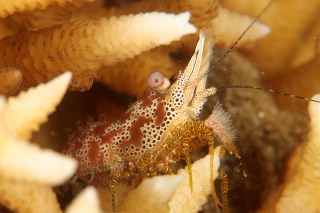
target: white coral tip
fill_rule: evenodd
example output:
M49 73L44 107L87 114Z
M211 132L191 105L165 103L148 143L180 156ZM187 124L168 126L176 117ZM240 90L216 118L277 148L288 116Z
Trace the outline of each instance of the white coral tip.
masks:
M65 93L71 80L71 72L66 72L45 84L41 84L34 88L29 89L27 92L21 92L17 97L13 97L9 98L7 103L5 107L5 119L7 127L11 132L21 139L30 139L32 131L38 130L40 124L44 123L47 119L48 115L54 111L57 104L59 104Z
M214 171L210 171L210 154L192 164L192 168L193 184L194 190L192 194L191 193L189 185L189 175L187 169L179 170L180 174L184 175L184 178L180 184L177 188L169 204L170 209L170 213L186 213L197 212L202 209L202 205L207 202L207 197L211 192L210 177L210 173L213 172L213 178L216 179L218 175L217 171L220 165L220 160L219 156L220 150L220 145L214 149Z
M89 186L81 192L66 209L66 213L89 213L87 212L94 213L102 213L102 211L100 207L100 204L96 189L94 187L90 186Z
M0 176L17 180L30 181L46 184L53 185L57 185L61 184L71 177L75 173L77 166L77 161L73 159L67 157L50 150L44 150L40 149L37 145L26 143L28 142L11 140L6 143L2 144L0 159Z
M311 119L311 125L315 127L320 123L320 104L315 102L311 102L309 106L309 111ZM313 100L319 100L320 102L320 94L317 94L312 97Z
M193 25L188 22L190 18L191 15L190 12L184 12L177 15L177 22L181 23L181 25L180 25L183 30L180 30L186 32L186 34L189 33L195 33L197 30L197 28Z
M167 175L163 176L158 176L146 179L135 189L130 192L126 198L119 207L119 211L124 212L128 211L129 212L149 212L160 213L169 211L168 203L171 198L177 187L181 182L184 176L181 175Z

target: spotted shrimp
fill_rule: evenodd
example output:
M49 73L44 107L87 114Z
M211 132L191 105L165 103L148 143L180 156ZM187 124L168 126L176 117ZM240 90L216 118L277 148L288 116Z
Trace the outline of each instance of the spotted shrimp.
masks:
M199 115L208 97L215 94L217 88L211 87L206 89L206 81L213 44L209 31L202 30L194 53L184 72L180 72L175 82L171 84L169 80L156 71L148 76L149 89L126 111L120 119L113 123L105 121L90 122L73 133L62 152L67 155L74 158L80 163L76 175L89 184L109 187L112 194L112 202L113 210L116 211L116 188L119 183L128 184L138 177L145 178L157 175L174 173L169 164L184 158L186 161L189 177L190 190L193 191L193 184L190 155L190 151L198 147L209 145L209 154L213 163L214 137L218 138L222 147L239 158L238 152L234 144L235 132L232 126L230 116L220 105L216 106L209 117L203 121L199 120ZM216 194L213 183L213 175L211 171L211 180L212 194L216 204L221 204Z

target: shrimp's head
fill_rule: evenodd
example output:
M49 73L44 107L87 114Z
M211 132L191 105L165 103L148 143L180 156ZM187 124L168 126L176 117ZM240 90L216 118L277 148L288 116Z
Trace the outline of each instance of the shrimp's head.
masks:
M196 49L188 65L184 71L180 73L175 82L171 85L167 91L167 100L173 103L174 106L177 111L183 113L186 119L197 120L203 106L206 101L208 96L215 94L216 90L214 87L206 88L206 81L212 53L213 40L210 37L213 35L208 31L200 30L199 40L197 44Z

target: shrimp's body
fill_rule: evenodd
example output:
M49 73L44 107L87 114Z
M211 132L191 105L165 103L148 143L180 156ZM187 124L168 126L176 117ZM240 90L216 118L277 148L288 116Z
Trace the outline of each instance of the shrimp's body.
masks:
M151 88L131 106L125 114L117 121L112 123L104 122L92 122L78 129L72 136L62 152L78 160L79 164L77 176L85 180L90 184L109 187L113 195L113 206L115 210L116 201L115 190L118 183L129 183L138 176L144 178L161 174L172 173L169 163L176 162L184 157L186 160L189 173L190 187L192 192L192 173L189 153L192 149L209 144L210 157L213 162L213 141L215 135L229 152L239 156L233 143L234 133L229 116L221 107L217 106L206 120L200 121L198 117L208 96L214 95L216 91L215 87L205 88L207 71L209 67L213 42L208 36L208 32L201 31L199 40L194 54L185 70L178 75L177 79L172 85L168 84L169 80L165 79L166 84ZM213 183L211 183L216 203L220 203L215 194Z

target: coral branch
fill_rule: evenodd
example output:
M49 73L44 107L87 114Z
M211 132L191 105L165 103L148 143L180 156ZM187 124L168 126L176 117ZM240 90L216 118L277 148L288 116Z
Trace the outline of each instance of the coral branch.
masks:
M15 66L25 73L22 86L29 87L50 79L62 72L70 69L74 73L71 89L76 90L85 90L90 88L93 82L97 69L134 56L159 45L168 44L172 41L178 39L182 36L196 31L195 27L188 23L190 16L189 12L176 15L155 12L153 13L114 17L97 21L85 21L81 20L33 32L28 32L5 38L0 41L0 66Z
M192 195L189 186L189 175L187 169L181 170L178 175L183 175L184 178L181 183L176 190L169 204L170 209L170 213L178 213L197 212L202 209L202 205L207 202L207 196L211 194L210 173L210 155L208 155L202 159L197 161L192 165L193 185L194 189ZM220 150L219 146L214 149L214 164L213 179L215 179L219 176L217 171L220 165L220 160L219 156Z
M19 138L28 139L30 138L32 131L38 130L40 124L44 123L47 119L48 114L52 113L57 105L62 99L67 89L69 83L71 79L71 73L67 72L55 79L46 84L38 86L20 94L16 97L9 98L7 103L4 109L4 119L6 123L7 128Z
M199 160L192 165L193 183L194 190L192 195L189 186L189 175L187 169L180 170L177 175L165 176L160 176L146 179L135 189L131 191L127 197L121 204L119 208L120 211L141 212L179 212L183 213L192 212L197 212L201 210L202 206L207 200L207 196L211 194L210 177L210 156L208 155L204 158ZM220 163L219 155L220 147L217 147L214 152L214 179L217 178L218 173L217 173Z
M200 0L196 1L192 0L178 0L174 1L170 0L162 0L158 1L148 0L143 0L145 1L140 1L136 3L131 4L128 6L120 7L115 7L109 10L100 11L100 13L89 14L91 18L105 16L109 17L114 16L119 16L125 14L135 14L143 12L149 12L156 11L169 13L173 13L177 14L182 12L189 11L191 14L191 18L190 22L195 25L200 29L201 28L207 27L211 20L217 16L219 9L219 4L217 0Z
M14 211L21 212L61 212L60 207L54 194L50 186L61 184L73 175L76 169L77 163L76 161L49 150L42 150L37 145L31 144L21 139L28 139L31 131L42 122L47 119L48 114L52 112L63 96L70 81L71 77L71 73L66 73L58 78L53 80L45 85L41 85L15 98L12 97L7 103L3 96L0 96L0 193L0 204L4 205ZM27 121L22 122L25 118ZM19 122L15 123L16 119Z
M52 185L56 185L61 184L71 177L76 170L77 166L77 162L72 159L54 152L50 150L41 150L38 146L21 141L16 141L12 138L11 141L2 141L0 153L1 153L0 158L0 177L13 179L18 180L31 181L44 184Z
M105 84L119 92L129 94L137 97L143 94L143 93L147 88L146 78L147 79L148 74L154 71L158 71L162 73L165 77L169 78L177 72L177 70L181 69L181 64L178 64L175 60L170 57L169 52L166 47L158 47L150 51L145 52L132 58L108 67L102 69L98 71L97 77L97 81ZM134 70L139 70L139 72L135 72Z
M100 203L98 197L97 192L95 188L91 186L89 186L80 193L67 208L66 211L66 213L92 213L102 213L102 211L100 208Z
M0 204L3 204L11 210L17 212L25 212L40 213L47 212L58 213L62 213L60 206L57 201L56 197L51 187L42 185L40 184L21 182L13 180L4 179L0 178Z
M242 33L249 25L253 20L253 19L248 16L243 15L229 11L230 10L221 7L218 16L214 19L212 21L213 28L215 32L216 37L215 41L217 45L224 46L231 46L239 37ZM239 43L241 45L248 42L252 42L264 37L271 32L271 28L259 22L256 22L251 29L250 29Z
M20 70L13 68L2 68L4 69L0 69L0 80L1 84L0 85L0 94L8 95L9 94L13 92L20 86L22 79L22 74L20 71Z
M302 148L301 152L296 153L295 157L298 158L297 165L291 165L290 169L288 173L287 179L284 185L284 189L279 200L276 205L276 213L289 212L319 212L320 210L319 202L320 196L319 192L320 188L320 157L319 153L320 147L320 131L319 127L320 119L320 105L317 103L313 103L311 102L309 106L309 111L311 119L311 131L309 134L307 143ZM315 96L312 98L314 99L320 100L320 94L319 94Z
M0 18L4 18L8 16L17 12L29 11L37 9L44 9L48 7L49 5L56 4L60 6L64 6L66 4L70 2L70 0L13 0L9 1L5 0L0 0L0 6L1 4L0 11ZM72 1L76 2L76 0L71 0L72 3Z

